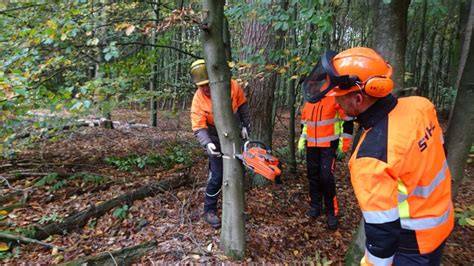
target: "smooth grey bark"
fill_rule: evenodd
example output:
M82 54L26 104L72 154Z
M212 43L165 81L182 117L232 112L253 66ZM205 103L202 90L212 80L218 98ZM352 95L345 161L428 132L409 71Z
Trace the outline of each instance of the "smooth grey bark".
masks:
M203 43L204 55L209 76L213 113L223 155L223 180L222 189L223 197L221 239L221 247L226 255L235 259L243 259L245 255L245 238L244 205L243 173L242 164L234 155L240 152L241 143L239 130L232 111L231 104L230 81L230 71L227 65L225 54L225 47L223 41L223 23L224 1L216 0L204 0L203 7L203 20L202 24L203 34Z
M385 60L389 61L393 68L392 78L395 86L393 94L398 95L400 90L404 88L405 59L405 55L407 39L407 13L410 0L392 0L389 4L382 0L375 0L376 9L373 22L374 26L373 39L373 47Z
M355 266L360 265L360 262L365 252L365 231L364 227L363 220L361 220L357 230L353 236L351 244L348 249L345 256L345 265Z
M289 151L290 149L289 167L290 173L296 173L296 167L297 169L296 160L296 146L295 148L296 131L295 127L296 121L295 116L296 118L296 110L295 103L296 93L295 91L296 81L292 78L288 85L288 107L290 115L289 136ZM291 37L291 42L294 47L297 47L298 44L297 41L296 29L292 28L294 29L290 29ZM297 19L297 10L296 5L293 14L293 19Z
M229 28L229 24L227 19L224 15L223 30L223 39L225 50L226 59L228 62L232 61L231 46L231 37Z
M101 70L100 67L104 60L103 59L102 49L99 47L98 49L97 47L96 63L95 68L94 79L100 79L104 78L104 74ZM106 128L111 129L113 128L113 124L111 120L111 110L101 110L103 118L106 120L102 122L101 126L105 127ZM105 39L106 31L105 33L105 28L101 28L101 29L96 30L95 34L99 40ZM98 13L98 17L103 17L105 24L107 23L107 14L105 10L103 11ZM110 101L110 95L107 93L104 98L104 101ZM107 5L109 0L105 0L102 4ZM99 19L98 21L97 19L96 23L100 23ZM91 5L94 6L94 3Z
M157 126L157 119L158 105L157 101L154 96L150 101L150 126L155 127ZM152 72L151 79L149 83L149 90L153 92L157 91L157 86L158 60L156 60L152 66ZM159 10L160 0L153 0L152 3L153 11L155 20L158 21L159 17ZM152 45L156 44L156 39L157 37L154 29L150 37L150 42ZM157 49L155 46L151 48L154 53L156 53Z
M474 43L473 38L474 12L474 0L470 0L470 6L469 17L466 26L462 48L459 73L460 73L457 85L458 89L455 102L451 114L448 126L447 133L446 144L448 156L447 157L453 181L452 188L452 194L453 200L456 196L463 177L463 172L467 157L471 146L474 141L474 105L471 100L474 99Z

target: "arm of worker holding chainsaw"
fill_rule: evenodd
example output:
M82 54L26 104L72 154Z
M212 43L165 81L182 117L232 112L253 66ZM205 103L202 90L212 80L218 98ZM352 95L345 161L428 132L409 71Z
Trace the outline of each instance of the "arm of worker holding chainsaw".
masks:
M216 146L212 141L207 123L207 117L208 113L203 110L202 109L199 104L195 104L194 99L191 109L191 115L192 129L196 138L202 147L205 148L209 156L213 156L217 157L221 155Z
M232 86L236 86L236 94L232 96L235 97L235 103L236 101L238 107L237 110L237 116L240 121L238 122L242 123L239 125L241 130L241 135L242 139L249 139L250 131L250 115L249 106L246 99L244 92L238 83L234 80L232 80Z

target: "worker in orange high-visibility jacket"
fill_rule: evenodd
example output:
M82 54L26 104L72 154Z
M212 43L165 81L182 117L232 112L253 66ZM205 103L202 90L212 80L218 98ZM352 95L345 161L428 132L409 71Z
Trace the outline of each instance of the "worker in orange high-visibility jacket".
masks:
M191 119L193 132L202 147L207 151L209 162L209 175L205 194L204 205L204 220L215 228L219 228L221 224L217 212L217 203L219 194L222 184L223 168L219 138L214 122L209 83L205 62L204 60L197 60L192 63L190 71L193 82L198 88L194 95L191 108ZM249 110L245 95L242 89L235 80L231 80L231 89L232 109L234 113L241 130L241 138L248 139L250 123L249 114Z
M353 125L352 118L346 116L343 111L335 101L335 97L327 97L316 103L311 103L305 102L301 115L302 132L298 144L298 150L301 157L306 149L306 154L307 176L309 181L310 207L307 215L313 218L320 216L323 209L323 201L327 218L328 229L337 229L338 223L337 217L338 213L338 205L336 195L336 190L334 172L335 161L336 157L340 159L344 158L349 148L353 130Z
M378 54L372 49L359 47L346 50L338 54L332 51L326 52L321 58L321 63L313 69L312 83L303 84L306 97L313 102L319 100L323 94L334 96L347 115L355 117L364 130L359 142L349 162L352 184L363 214L366 238L366 246L365 255L361 262L362 265L439 265L444 244L454 225L453 205L451 199L451 177L444 150L442 130L438 122L435 107L429 100L418 96L396 99L391 93L393 86L391 66ZM319 82L321 77L325 78L325 82Z

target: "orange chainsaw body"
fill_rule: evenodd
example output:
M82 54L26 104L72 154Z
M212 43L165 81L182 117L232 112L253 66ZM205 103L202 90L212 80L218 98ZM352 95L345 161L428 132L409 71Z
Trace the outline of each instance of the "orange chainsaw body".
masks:
M252 170L256 173L261 175L266 178L272 181L275 181L275 178L281 174L281 171L278 166L279 160L275 157L270 154L266 149L259 147L252 147L248 149L245 149L242 155L244 165Z

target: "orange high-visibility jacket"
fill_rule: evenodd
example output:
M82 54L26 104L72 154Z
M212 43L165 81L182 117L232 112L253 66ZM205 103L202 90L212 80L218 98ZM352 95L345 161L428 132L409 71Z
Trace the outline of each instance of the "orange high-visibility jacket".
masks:
M438 122L435 108L429 100L421 97L412 97L397 99L391 95L379 100L357 118L365 130L349 163L352 184L364 217L366 236L366 252L361 264L366 265L390 265L396 252L425 254L434 251L448 236L452 230L454 221L451 197L451 177L444 152L442 131Z
M314 103L305 102L301 115L301 123L303 126L303 137L306 137L307 147L330 147L331 141L336 140L342 137L342 151L347 152L349 148L352 137L353 125L352 118L345 115L342 109L335 101L335 97L324 97L321 101Z
M204 146L211 141L218 145L217 131L215 128L212 107L211 97L207 95L199 88L194 95L191 108L191 115L192 129L202 146ZM231 89L232 109L235 114L237 110L244 105L246 106L246 98L244 92L236 80L231 79ZM242 122L244 127L248 127L249 121L248 106L242 113L236 114L239 123Z

